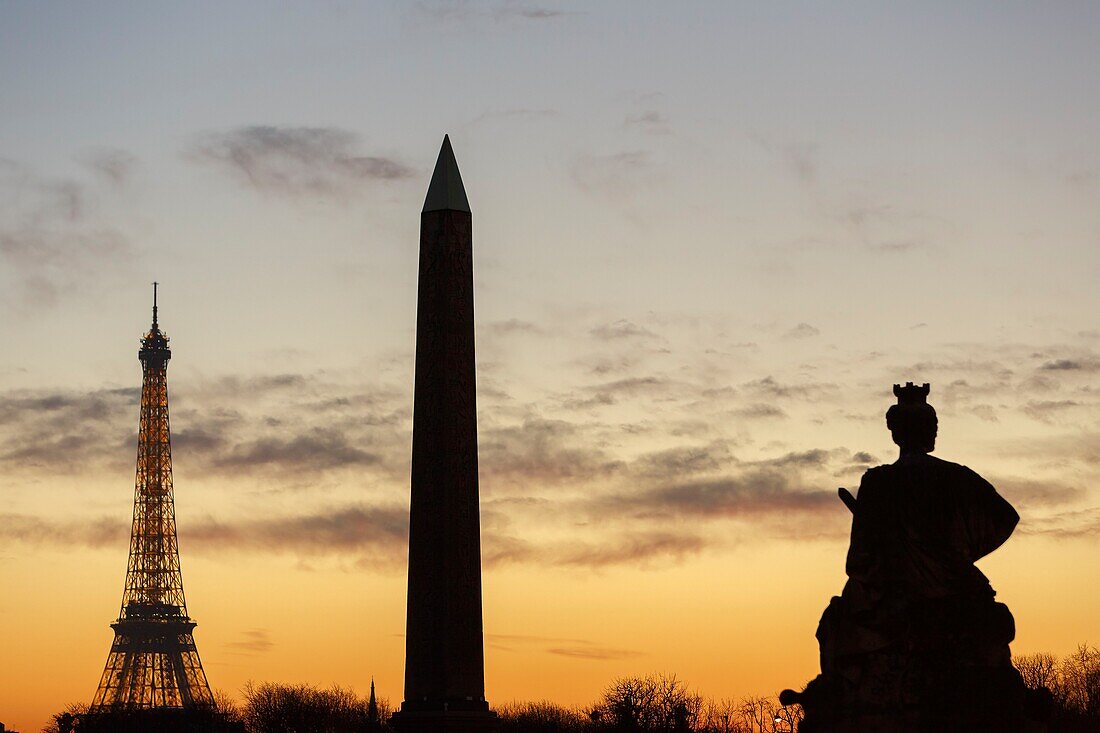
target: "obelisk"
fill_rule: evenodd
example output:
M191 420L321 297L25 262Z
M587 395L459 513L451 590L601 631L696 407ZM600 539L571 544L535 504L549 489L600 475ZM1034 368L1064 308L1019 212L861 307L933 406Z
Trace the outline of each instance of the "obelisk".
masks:
M477 437L476 422L471 212L449 139L445 136L429 186L421 218L416 339L404 702L391 721L403 733L492 730L496 720L484 697L484 677Z

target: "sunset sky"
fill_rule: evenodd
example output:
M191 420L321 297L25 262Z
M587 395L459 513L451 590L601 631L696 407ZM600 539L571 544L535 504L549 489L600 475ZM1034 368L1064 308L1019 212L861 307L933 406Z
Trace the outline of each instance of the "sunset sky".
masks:
M834 493L896 454L883 420L895 381L930 382L941 425L937 456L969 465L991 481L1023 515L1015 537L980 565L1018 621L1014 651L1063 654L1100 633L1100 43L1100 5L1089 3L765 3L520 2L132 3L2 3L0 13L0 721L26 733L72 702L90 702L107 656L122 593L132 506L140 373L136 346L150 319L151 281L161 281L160 323L173 342L169 373L177 511L184 581L200 654L212 686L236 697L247 680L341 684L401 702L418 217L442 135L450 134L474 215L487 696L492 705L530 698L587 704L617 675L672 671L706 696L733 697L801 685L817 672L816 621L843 581L849 515Z

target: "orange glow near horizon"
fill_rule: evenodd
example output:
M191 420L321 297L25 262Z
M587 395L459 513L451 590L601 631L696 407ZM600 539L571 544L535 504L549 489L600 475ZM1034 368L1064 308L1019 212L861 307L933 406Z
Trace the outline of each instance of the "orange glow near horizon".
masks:
M803 683L816 673L817 649L813 635L819 613L842 584L843 543L829 541L800 546L742 546L725 557L700 558L677 566L578 575L562 570L497 569L485 574L487 696L492 704L544 699L571 706L592 704L614 677L663 672L674 673L700 693L717 699L775 692ZM364 694L373 676L381 697L400 703L403 671L404 579L400 573L381 574L340 568L304 568L289 558L184 558L185 581L199 649L212 687L239 699L241 687L250 680L349 686ZM50 713L91 699L112 636L108 623L117 613L119 551L75 554L41 553L6 576L5 622L22 630L5 644L5 677L0 700L4 723L17 730L37 731ZM1049 651L1062 655L1087 639L1100 608L1100 590L1078 584L1071 599L1065 593L1072 579L1100 569L1094 553L1080 543L1059 544L1040 539L1015 538L982 565L1015 615L1019 634L1013 652ZM81 603L75 608L49 591L60 586Z

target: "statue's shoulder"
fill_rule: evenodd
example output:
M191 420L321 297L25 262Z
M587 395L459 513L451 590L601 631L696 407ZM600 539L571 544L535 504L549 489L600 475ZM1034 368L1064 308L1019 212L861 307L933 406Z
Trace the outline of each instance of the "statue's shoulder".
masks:
M943 471L957 473L974 473L971 469L964 465L945 460L932 455L925 455L925 458L930 464Z
M893 472L894 464L885 464L869 468L863 473L862 483L873 483L889 476Z
M862 476L858 492L858 498L862 500L870 498L878 495L887 487L892 483L893 473L893 468L892 464L884 464L867 469Z
M978 474L966 466L941 459L928 454L906 456L893 463L881 465L867 469L864 474L860 485L861 491L865 489L891 485L897 482L907 482L911 476L919 476L925 479L970 482L983 480Z
M926 456L941 473L954 477L965 479L971 481L980 481L985 484L985 480L977 472L965 465L944 460L934 456Z

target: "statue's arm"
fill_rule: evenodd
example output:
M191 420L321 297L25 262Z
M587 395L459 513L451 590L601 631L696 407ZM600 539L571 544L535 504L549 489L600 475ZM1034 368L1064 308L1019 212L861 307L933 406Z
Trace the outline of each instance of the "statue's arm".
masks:
M969 536L972 560L976 560L991 553L1001 546L1011 535L1019 521L1019 515L1010 503L999 494L991 484L975 472L966 468L969 479L971 499L966 503L965 520Z
M842 494L842 499L852 512L853 517L849 550L847 557L846 570L849 577L866 579L876 563L876 546L878 542L874 513L878 503L879 489L870 470L862 477L857 499L853 498L850 503ZM841 490L850 497L850 491Z

